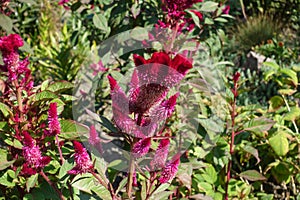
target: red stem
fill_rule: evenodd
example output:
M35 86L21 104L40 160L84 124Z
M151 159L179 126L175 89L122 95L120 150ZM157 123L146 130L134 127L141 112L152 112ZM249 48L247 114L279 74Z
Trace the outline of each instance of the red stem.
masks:
M62 194L61 192L53 183L43 171L42 170L39 174L45 179L52 188L56 191L59 196L60 199L63 200L65 199Z

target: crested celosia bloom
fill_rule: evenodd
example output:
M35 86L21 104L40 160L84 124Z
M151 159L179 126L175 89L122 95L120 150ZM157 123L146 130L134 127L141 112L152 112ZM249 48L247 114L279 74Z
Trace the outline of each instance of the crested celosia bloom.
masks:
M60 124L58 119L57 110L57 104L56 102L54 103L50 103L49 109L48 112L48 122L49 130L48 134L51 136L54 136L60 134L61 130Z
M159 182L163 184L173 179L175 176L178 170L178 168L180 161L180 157L177 153L172 160L168 162L161 173L161 175L159 179Z
M68 171L68 174L80 174L93 171L93 164L87 151L82 145L80 142L74 141L73 142L73 143L75 151L75 162L76 164L74 168Z
M141 157L147 154L150 148L151 144L151 138L144 138L146 139L142 139L137 142L133 145L132 152L136 158Z
M29 166L35 169L39 169L42 168L50 162L50 157L46 156L42 156L41 152L38 146L36 146L34 141L32 137L30 136L28 132L24 131L26 132L23 132L24 139L23 144L24 145L22 149L23 151L23 155L25 159L25 163L27 167Z
M95 126L93 124L90 128L89 135L89 143L94 147L101 153L103 152L103 151L100 139L96 130Z
M191 62L184 57L178 54L172 59L166 52L155 52L151 58L147 60L138 55L134 55L134 60L136 67L133 73L132 78L130 83L129 98L128 98L117 83L116 80L109 76L108 77L111 89L111 93L113 110L114 121L120 130L128 134L132 134L136 137L143 138L148 137L153 135L158 127L158 123L164 120L170 116L174 110L174 108L178 94L173 96L168 100L164 100L170 88L178 84L192 66ZM134 113L135 118L133 119L128 115Z
M160 143L155 153L154 157L150 163L151 167L153 170L155 169L164 167L166 162L169 150L170 141L169 138L165 138L167 139L161 139Z

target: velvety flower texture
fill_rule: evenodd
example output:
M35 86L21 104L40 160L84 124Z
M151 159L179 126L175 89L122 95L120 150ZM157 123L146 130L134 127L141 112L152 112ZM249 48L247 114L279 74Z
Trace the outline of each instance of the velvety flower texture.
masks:
M80 174L93 171L93 164L90 159L89 154L88 154L86 149L84 148L80 142L74 141L73 142L73 143L75 151L75 160L76 164L74 168L68 171L68 174Z
M9 36L5 36L0 38L0 50L2 54L4 65L5 66L1 66L2 71L8 72L8 76L10 81L16 80L19 73L23 73L29 69L26 68L28 64L28 60L26 59L23 61L19 61L19 59L18 48L24 45L22 38L17 34L10 34Z
M136 158L141 157L147 154L151 145L151 138L140 139L137 143L135 143L132 149L132 152Z
M170 141L169 138L165 138L167 139L161 139L160 143L157 149L153 159L150 163L150 165L152 169L153 170L164 167L166 162L169 150Z
M42 156L39 147L35 145L35 143L31 136L30 136L28 132L24 131L26 132L23 132L24 139L23 144L24 145L22 149L23 151L23 155L25 159L25 163L23 167L25 167L24 170L27 171L29 171L25 169L28 168L29 166L37 170L44 167L45 166L50 162L51 158L47 156ZM33 171L30 172L33 173Z
M175 176L178 170L178 168L180 161L180 157L179 155L175 155L173 159L169 162L166 165L161 173L161 175L159 179L159 182L162 183L162 184L167 182L173 179Z
M191 62L184 57L178 54L172 59L166 52L155 52L150 59L146 60L142 56L134 55L134 60L136 67L133 73L130 84L129 99L118 84L116 80L109 76L108 77L111 89L111 93L114 121L120 130L128 134L132 134L137 137L142 138L148 137L153 135L158 126L158 123L164 120L171 115L174 110L174 108L178 94L173 96L168 100L164 100L169 89L180 82L187 72L192 66ZM134 113L135 118L133 119L128 115Z
M54 136L58 134L60 134L61 130L60 124L58 119L57 110L57 104L56 102L54 103L50 103L49 109L48 112L48 118L49 134L50 136Z

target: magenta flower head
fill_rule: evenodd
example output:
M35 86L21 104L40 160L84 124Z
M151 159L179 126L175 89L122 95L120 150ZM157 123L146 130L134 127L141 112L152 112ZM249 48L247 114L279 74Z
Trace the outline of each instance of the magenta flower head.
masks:
M167 139L161 139L161 140L155 154L153 159L150 163L151 169L156 169L164 167L166 162L169 151L169 148L170 142L169 138L165 138Z
M151 139L149 136L148 138L142 139L135 143L132 149L132 152L136 158L142 157L143 156L147 154L150 148L151 144Z
M4 71L8 71L9 80L11 81L17 79L17 73L20 66L19 59L18 48L24 45L22 38L17 34L10 34L9 36L5 36L0 38L0 50L2 53L3 60L4 64L5 65L0 68L1 69Z
M230 10L230 5L226 5L224 9L222 11L223 14L229 14Z
M48 112L48 122L49 130L48 134L51 136L54 136L60 134L61 130L60 124L58 119L57 110L57 104L56 102L54 103L50 103L49 109Z
M68 174L80 174L88 172L92 172L94 167L92 161L91 161L86 149L84 148L80 142L74 141L73 142L73 143L75 151L75 162L76 164L74 168L68 171Z
M29 134L27 131L23 132L24 140L24 145L22 149L23 151L23 155L25 159L25 164L27 164L27 166L31 166L33 168L38 169L42 168L47 165L50 161L51 160L50 157L46 156L42 156L39 147L35 145L35 143L33 139Z
M172 158L172 160L168 162L161 173L161 175L159 179L159 182L163 184L173 179L175 176L178 170L178 168L180 161L180 156L181 155L177 154Z

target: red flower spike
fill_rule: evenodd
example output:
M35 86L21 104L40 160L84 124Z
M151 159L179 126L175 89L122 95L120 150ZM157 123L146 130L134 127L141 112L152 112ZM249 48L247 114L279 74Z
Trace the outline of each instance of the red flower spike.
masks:
M163 170L159 179L159 182L162 183L162 184L167 182L173 179L175 176L178 170L178 168L180 161L180 156L176 155L175 155L171 161L167 163Z
M240 73L238 72L236 72L233 77L234 84L235 83L237 83L240 77Z
M137 143L135 143L132 149L132 152L136 158L142 157L143 156L147 154L150 148L151 144L151 138L149 137L147 138L139 140Z
M20 172L22 175L29 176L33 175L37 173L37 171L31 167L29 167L27 163L24 163L22 167L21 172Z
M82 144L76 141L73 141L73 143L75 151L75 158L76 166L72 169L68 171L68 174L80 174L93 171L93 163L92 163L88 154L86 150L82 145Z
M161 139L161 140L155 154L153 159L150 163L152 169L154 170L156 168L161 168L165 166L165 162L166 162L169 150L170 141L169 138L165 138L167 139Z
M103 152L103 151L100 139L96 130L95 126L93 124L90 128L89 143L93 146L101 153Z
M111 90L112 91L120 89L119 88L119 87L117 83L117 82L112 76L108 75L107 78L108 78Z
M175 69L180 73L184 75L186 74L188 70L192 68L192 63L184 57L178 54L177 54L173 60L172 61L171 67L174 69Z
M48 119L49 133L52 137L53 136L60 134L61 130L60 124L58 119L57 110L57 104L56 102L54 103L50 103L49 109L48 112Z

